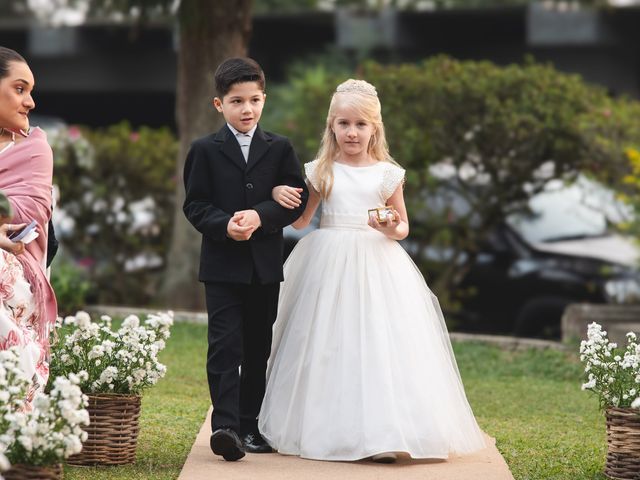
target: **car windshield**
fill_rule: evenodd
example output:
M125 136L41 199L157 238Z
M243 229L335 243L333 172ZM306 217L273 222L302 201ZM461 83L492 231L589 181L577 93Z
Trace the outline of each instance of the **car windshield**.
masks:
M607 235L609 222L619 222L628 217L629 213L627 208L615 198L614 193L596 182L580 177L576 182L568 186L557 180L550 181L544 191L532 197L529 202L530 212L516 213L507 217L507 223L513 228L529 243L549 242L580 239Z

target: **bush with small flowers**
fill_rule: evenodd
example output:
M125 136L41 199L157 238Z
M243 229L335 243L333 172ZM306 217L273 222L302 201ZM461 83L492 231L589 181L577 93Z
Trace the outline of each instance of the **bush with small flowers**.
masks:
M158 353L165 348L165 341L170 335L170 328L173 324L173 312L166 312L149 315L143 323L136 315L130 315L123 320L121 327L115 331L112 327L112 319L104 314L98 322L93 322L88 313L81 311L74 316L58 319L58 326L69 327L68 333L52 345L52 359L50 367L52 375L66 375L73 373L83 377L80 386L84 393L91 394L107 393L122 394L140 394L142 390L156 383L166 373L166 366L159 362Z
M637 336L632 332L627 333L627 344L625 349L618 348L617 344L609 341L607 334L600 325L594 322L588 326L587 340L582 341L580 347L580 359L585 365L585 382L582 386L582 390L589 390L597 395L601 408L614 407L626 408L630 407L640 409L640 346L637 342Z
M19 367L18 355L14 349L0 352L0 471L8 470L12 464L24 464L36 466L46 466L58 463L65 458L80 452L87 435L80 426L89 424L89 415L86 409L87 399L78 386L82 377L71 374L69 378L58 377L53 380L50 394L37 393L31 405L25 404L25 397L30 381Z

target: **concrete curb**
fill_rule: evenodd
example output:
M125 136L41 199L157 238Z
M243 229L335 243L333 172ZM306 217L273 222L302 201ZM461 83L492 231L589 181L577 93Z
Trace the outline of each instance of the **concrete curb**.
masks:
M461 342L477 342L489 344L497 346L507 350L542 349L551 349L564 351L572 348L567 345L560 342L546 340L507 336L451 332L450 337L452 341ZM132 314L142 316L164 310L160 308L146 308L119 306L99 305L94 305L84 308L87 312L95 316L105 314L114 317L122 317ZM207 313L199 311L184 311L174 310L174 321L201 324L207 325L208 321Z
M452 341L461 342L477 342L489 344L497 346L507 350L543 349L550 349L564 351L571 350L572 347L563 343L556 341L519 337L481 334L464 333L458 332L451 332L450 337Z
M98 305L92 305L83 309L92 315L108 315L112 317L124 317L131 314L139 316L143 316L161 311L166 311L166 308L145 308L122 306ZM207 325L208 321L207 312L173 310L175 322L181 322L201 324Z

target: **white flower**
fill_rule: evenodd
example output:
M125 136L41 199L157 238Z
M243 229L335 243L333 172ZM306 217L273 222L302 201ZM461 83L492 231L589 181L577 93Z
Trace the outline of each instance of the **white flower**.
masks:
M82 329L84 328L88 328L91 323L91 319L88 313L84 311L78 311L75 317L77 326Z
M595 379L592 379L582 385L582 390L592 389L595 387L596 383Z
M63 377L56 377L53 382L53 386L50 396L40 393L33 399L33 410L26 412L22 411L4 414L4 419L11 427L9 434L0 435L1 450L6 451L9 446L15 443L23 448L20 459L20 463L30 463L44 457L53 457L60 461L65 457L78 451L78 443L81 439L86 437L80 428L80 424L88 425L88 413L84 408L87 402L86 398L74 382ZM74 445L73 450L66 449L64 445Z
M89 360L98 358L104 355L105 351L103 345L95 345L91 350L88 355Z
M159 313L151 315L143 322L135 315L127 316L117 331L112 330L109 317L103 316L99 322L91 322L88 314L79 313L80 319L74 319L77 328L54 346L53 351L54 361L50 362L57 374L78 373L78 379L86 391L92 393L108 392L125 393L136 393L144 388L154 384L165 375L166 367L158 362L157 357L159 352L165 348L165 339L169 337L169 330L174 321L171 313ZM78 370L85 370L85 376L81 379ZM81 329L79 324L87 325Z
M140 322L139 318L135 315L128 315L124 320L122 326L128 328L135 328L139 327L140 323Z
M640 409L640 397L637 397L631 404L631 408L633 408Z
M5 471L10 469L11 465L4 453L0 452L0 472Z
M580 360L585 364L584 371L588 379L582 386L582 390L590 390L598 395L602 404L608 406L628 407L636 396L639 389L635 386L640 382L640 347L635 343L636 337L633 333L627 335L627 347L619 350L616 343L609 341L606 331L602 330L601 326L594 322L588 326L587 339L580 343Z
M31 452L33 448L33 439L31 436L25 435L18 435L17 440L24 448L27 452Z
M105 353L110 355L113 351L113 350L116 345L113 341L108 340L104 340L102 344Z

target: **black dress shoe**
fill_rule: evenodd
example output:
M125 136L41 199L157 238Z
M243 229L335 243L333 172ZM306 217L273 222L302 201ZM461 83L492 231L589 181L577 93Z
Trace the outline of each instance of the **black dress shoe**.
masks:
M251 432L245 435L244 435L242 439L245 451L251 453L271 453L274 451L271 447L258 432Z
M245 456L242 443L236 432L229 428L221 428L214 431L210 438L210 447L214 454L222 456L226 461L235 461L240 459Z

